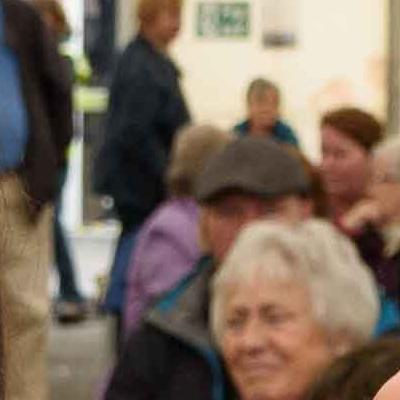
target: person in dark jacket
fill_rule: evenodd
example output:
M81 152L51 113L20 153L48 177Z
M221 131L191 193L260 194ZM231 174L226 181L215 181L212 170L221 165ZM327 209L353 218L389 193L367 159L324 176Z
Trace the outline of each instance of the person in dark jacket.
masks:
M204 253L209 255L200 260L191 273L158 301L145 317L138 331L129 338L111 379L105 398L109 400L135 399L160 400L213 400L232 399L233 393L218 354L215 350L208 326L209 283L216 266L220 263L240 229L248 223L257 219L268 218L295 222L309 216L311 208L310 200L305 197L309 190L310 183L299 159L293 157L280 146L269 140L248 137L234 141L212 160L202 173L197 183L196 196L201 206L201 219L200 226L203 238Z
M127 47L120 60L113 81L111 90L105 141L98 157L95 174L95 189L98 193L112 197L116 214L122 225L122 231L118 242L111 274L111 281L104 304L105 310L115 314L119 322L124 301L125 275L136 232L145 219L166 196L163 179L174 135L180 127L189 122L189 114L179 86L179 71L167 55L167 49L178 33L180 26L181 0L142 0L138 2L137 15L140 23L138 35Z
M240 137L248 135L258 136L271 138L276 141L294 146L299 148L299 141L296 134L290 126L280 118L280 109L279 111L281 96L279 88L271 81L261 78L257 78L250 83L248 88L246 97L247 103L247 112L248 116L246 120L236 125L233 129Z
M5 344L5 398L9 400L47 400L47 371L46 360L49 307L47 284L48 276L50 233L49 205L55 197L57 172L65 165L65 151L72 135L71 96L68 74L58 54L56 45L51 39L38 13L26 2L18 0L0 0L0 210L0 239L1 257L0 290L4 307L2 325Z

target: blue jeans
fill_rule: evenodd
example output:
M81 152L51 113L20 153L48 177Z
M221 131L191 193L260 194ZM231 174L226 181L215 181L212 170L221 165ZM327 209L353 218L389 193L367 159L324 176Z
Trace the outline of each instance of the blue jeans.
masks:
M102 308L104 312L111 314L114 318L114 322L115 326L114 331L114 340L115 352L118 357L121 353L123 336L122 327L123 326L122 319L127 283L126 284L127 273L132 251L134 247L136 236L139 229L139 225L132 227L123 229L118 239L110 275L110 281Z
M84 300L78 289L76 283L74 269L74 265L70 253L69 247L61 222L62 200L62 189L66 179L67 171L66 167L59 173L58 182L58 191L55 205L55 209L53 225L54 233L54 252L57 271L59 275L59 299L63 301L80 302Z
M138 230L138 226L127 229L123 229L118 239L114 257L113 264L111 269L110 280L103 306L104 311L114 314L118 314L122 313L125 301L126 279L126 275L129 264L131 253L133 249L136 236Z

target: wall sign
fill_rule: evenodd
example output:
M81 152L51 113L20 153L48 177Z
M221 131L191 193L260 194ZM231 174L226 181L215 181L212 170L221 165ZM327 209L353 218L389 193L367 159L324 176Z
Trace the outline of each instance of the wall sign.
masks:
M250 25L250 7L248 2L228 2L214 1L212 2L201 2L198 4L197 19L197 33L199 37L220 38L241 38L249 35Z

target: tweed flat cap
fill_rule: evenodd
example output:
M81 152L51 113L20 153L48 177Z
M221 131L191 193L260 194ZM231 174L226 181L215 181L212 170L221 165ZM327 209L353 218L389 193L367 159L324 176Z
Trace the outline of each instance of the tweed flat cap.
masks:
M268 199L287 194L302 193L308 193L310 186L310 181L300 161L292 156L283 147L271 140L263 138L246 137L237 140L227 146L223 151L213 158L201 174L197 182L195 194L196 199L201 203L207 202L226 192L236 191L255 194Z

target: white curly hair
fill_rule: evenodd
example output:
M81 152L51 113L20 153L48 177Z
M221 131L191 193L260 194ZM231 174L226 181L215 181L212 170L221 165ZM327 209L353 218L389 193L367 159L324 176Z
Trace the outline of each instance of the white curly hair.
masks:
M345 334L353 345L359 345L370 339L377 321L379 309L379 297L374 278L368 267L362 262L353 243L328 222L311 218L295 227L278 223L263 221L250 224L242 231L222 264L214 275L211 285L212 298L211 303L211 328L218 345L221 345L225 327L225 306L231 286L252 281L255 277L268 280L294 280L308 289L311 297L311 302L316 320L330 335ZM272 252L282 257L285 262L273 264L267 261Z

